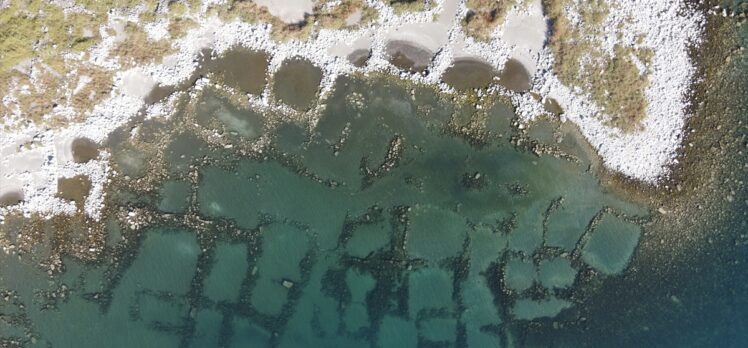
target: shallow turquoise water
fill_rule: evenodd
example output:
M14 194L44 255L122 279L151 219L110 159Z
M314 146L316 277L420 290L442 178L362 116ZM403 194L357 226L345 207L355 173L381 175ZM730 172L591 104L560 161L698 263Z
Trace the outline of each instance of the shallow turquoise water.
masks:
M511 112L499 102L484 111L443 101L425 88L413 93L396 83L341 79L314 128L302 121L277 119L238 107L209 91L199 97L195 115L184 112L166 123L142 125L142 144L113 144L113 155L119 169L136 179L164 162L156 187L141 190L129 184L113 186L112 205L152 217L140 227L110 229L108 256L102 263L83 265L69 259L66 272L51 281L23 262L4 255L0 278L23 301L26 320L8 330L28 327L38 345L85 347L208 347L313 347L510 346L515 340L514 324L531 321L548 322L581 304L575 289L588 287L591 274L600 279L619 276L635 253L642 223L646 222L649 210L606 191L589 168L592 161L573 134L545 121L525 135L510 127ZM51 310L41 311L36 290L64 286L69 289L64 299L56 298ZM150 161L146 143L169 139L161 161ZM233 146L209 146L210 135L221 131ZM261 153L251 146L268 130L270 136ZM557 154L535 155L531 149L540 147ZM477 125L478 132L466 135L460 130Z

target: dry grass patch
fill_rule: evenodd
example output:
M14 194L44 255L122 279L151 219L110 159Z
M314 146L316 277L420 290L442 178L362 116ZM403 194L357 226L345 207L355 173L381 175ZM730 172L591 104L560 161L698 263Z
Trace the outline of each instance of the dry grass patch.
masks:
M575 5L580 17L580 25L574 26L570 23L566 8L573 4L567 0L544 0L545 9L552 22L549 44L554 56L554 70L561 82L571 87L579 88L593 100L609 118L610 124L626 131L636 130L646 116L647 102L645 91L649 84L647 72L640 71L636 61L645 67L649 66L653 57L653 50L646 48L638 48L616 45L613 54L604 51L600 43L603 39L602 26L612 9L605 0L590 0L580 1Z
M298 23L288 24L269 13L268 9L264 6L260 6L250 0L232 0L226 5L215 6L208 10L226 21L235 20L239 20L249 23L266 23L271 24L272 28L271 36L274 40L283 42L291 40L307 40L313 33L313 21L308 14L304 20Z
M591 73L588 78L593 100L600 106L604 108L604 112L612 116L611 124L624 130L633 130L646 117L647 101L644 92L650 83L646 75L640 75L639 69L632 61L631 56L633 49L617 46L613 57L605 60L599 68L602 73Z
M176 52L167 39L156 41L150 40L144 30L134 23L128 22L124 29L128 37L121 42L110 52L110 56L118 56L121 62L126 66L133 66L142 65L150 63L160 63L162 57L168 54Z
M157 13L159 0L142 1L128 0L78 0L75 4L84 10L64 12L55 2L38 0L8 0L0 12L0 95L11 96L16 100L8 105L0 104L0 117L19 111L22 123L31 121L41 126L65 126L81 116L108 95L111 89L112 74L93 67L80 67L76 58L71 61L63 58L67 52L84 52L101 40L100 28L107 20L109 11L114 8L132 8L136 6L145 6L145 17ZM113 54L125 57L128 63L139 64L156 60L171 50L167 41L153 42L148 40L144 32L132 24L126 29L131 36L117 47ZM56 105L73 106L76 115L54 115L52 112ZM77 94L70 95L85 75L88 82ZM178 23L173 30L178 33L187 23Z
M169 24L167 29L169 33L171 39L176 39L185 35L187 31L193 28L197 27L197 23L192 20L188 18L180 17L175 17L170 20Z
M315 19L321 27L333 29L342 29L352 27L364 26L375 21L378 17L378 12L374 9L366 4L363 0L345 0L331 8L327 8L324 2L316 4L313 15ZM346 20L357 11L361 11L361 18L359 22L349 26Z
M19 111L23 120L51 127L65 127L71 122L82 121L83 115L108 96L112 88L113 73L91 66L81 67L73 62L69 65L55 61L38 61L29 66L27 71L14 70L0 75L0 94L15 96L15 102L7 106L0 103L0 115L7 115ZM56 114L52 112L57 105L74 107L75 114ZM83 87L73 95L72 93L79 85Z
M72 13L65 14L61 8L47 1L34 1L10 0L6 8L0 10L0 72L5 72L27 59L43 56L58 56L69 50L85 50L100 39L98 33L99 26L106 18L106 14Z
M503 24L510 9L514 6L526 6L529 0L467 0L466 5L468 9L468 13L462 22L463 29L465 30L466 34L478 40L487 41L495 28Z
M76 83L80 83L82 78L88 80L81 90L72 96L71 105L81 114L91 110L96 105L105 99L110 93L113 87L113 73L109 71L103 70L88 66L79 69L77 74L78 78ZM70 86L75 89L78 86Z
M275 40L282 42L293 40L303 41L315 36L320 28L340 29L365 25L375 21L378 15L377 11L369 6L362 0L346 0L328 8L324 2L317 2L311 14L307 14L303 20L297 23L286 23L269 13L266 7L258 5L250 0L234 0L225 5L215 6L209 10L225 20L239 20L249 23L267 23L272 25L271 37ZM361 20L358 24L347 26L346 19L357 10L361 10Z
M33 68L40 70L33 81L29 75L22 74L18 74L14 80L19 88L14 91L18 102L18 107L21 111L25 119L32 121L37 124L51 123L55 123L55 120L47 119L45 121L45 116L51 113L54 107L62 102L64 82L61 74L39 64L35 64Z
M431 9L435 6L435 2L432 0L389 0L389 4L393 9L396 14L401 14L405 12L418 12Z

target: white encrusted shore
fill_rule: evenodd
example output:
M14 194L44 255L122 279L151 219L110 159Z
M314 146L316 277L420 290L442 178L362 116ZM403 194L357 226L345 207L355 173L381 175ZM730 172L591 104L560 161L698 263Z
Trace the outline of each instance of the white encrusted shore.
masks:
M162 64L152 64L125 71L107 55L119 35L109 35L103 26L100 30L104 41L91 49L90 63L115 71L115 88L107 99L92 110L83 122L64 129L45 129L32 124L19 131L0 131L0 196L13 190L21 191L24 200L18 204L0 208L0 223L8 212L37 213L48 216L75 212L74 204L56 197L58 178L83 174L91 177L92 189L85 205L86 214L98 220L108 173L107 153L85 164L75 163L63 153L65 144L76 138L85 137L99 142L142 110L144 92L158 84L165 86L176 85L190 78L196 68L194 59L206 47L218 54L237 46L266 51L270 54L270 73L276 71L284 60L291 57L304 57L323 70L321 92L323 96L331 91L337 76L354 72L387 72L415 82L435 85L449 93L452 89L441 81L441 74L458 58L477 58L500 70L508 59L513 58L525 65L533 78L531 90L544 98L554 98L565 111L563 118L578 125L582 133L597 150L607 167L635 179L655 185L668 175L682 141L687 112L689 88L696 72L687 49L700 43L704 19L703 14L688 8L683 1L632 0L618 1L608 20L610 25L621 23L624 32L620 39L611 34L603 45L642 45L654 51L646 97L648 101L648 115L641 130L626 133L606 125L601 111L590 98L562 84L552 71L553 55L545 45L547 25L539 0L535 0L526 8L512 8L506 25L498 26L490 42L477 42L463 33L460 22L467 11L463 0L437 0L435 7L423 12L398 15L380 0L365 0L380 13L376 23L353 31L322 29L314 39L281 43L271 40L271 29L267 24L229 23L201 12L191 14L198 26L172 42L178 53L163 58ZM426 76L400 70L387 61L386 43L395 40L418 41L436 54ZM496 86L489 92L509 95L521 119L526 122L545 112L541 103L526 93L515 93ZM368 45L372 52L368 65L360 69L349 63L345 56L361 45ZM138 18L132 13L111 13L107 26L114 27L116 18ZM274 104L269 89L253 101L267 106ZM145 26L150 35L163 37L163 25ZM169 104L158 104L148 109L163 114ZM637 34L642 34L645 40L639 44L633 41ZM21 168L18 160L35 163ZM31 143L30 148L21 145Z

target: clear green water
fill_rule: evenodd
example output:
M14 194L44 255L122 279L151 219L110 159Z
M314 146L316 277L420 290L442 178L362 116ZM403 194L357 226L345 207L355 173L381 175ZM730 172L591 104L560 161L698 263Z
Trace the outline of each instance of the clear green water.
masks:
M500 101L483 110L442 100L428 89L411 89L382 80L366 81L341 79L314 128L302 121L238 107L208 89L172 120L142 124L140 141L111 144L116 168L131 178L112 185L111 205L120 211L120 220L149 215L139 228L111 227L105 261L86 265L66 259L67 270L50 279L22 260L2 255L0 280L25 306L2 305L1 310L23 312L3 333L14 336L32 333L36 345L62 347L266 347L314 347L511 346L517 333L512 330L514 323L551 320L581 304L575 289L590 287L590 275L613 278L625 270L634 252L649 210L606 191L589 168L593 162L574 134L549 122L540 122L526 134L510 126L512 115ZM38 294L38 289L58 289L65 284L65 298ZM141 189L132 180L151 177ZM44 301L53 303L50 310L40 310ZM215 134L222 133L222 145L216 145ZM556 154L535 155L532 148Z
M32 242L20 255L0 253L0 347L60 347L562 347L742 347L748 345L748 211L745 104L748 97L748 57L739 49L748 43L748 26L729 22L726 27L742 30L739 41L721 37L704 41L703 58L706 62L726 62L724 46L731 52L731 67L706 69L705 85L696 84L696 93L708 102L695 104L684 167L675 169L679 185L654 192L667 214L653 213L607 191L593 174L597 164L574 131L542 119L523 133L511 127L512 111L501 103L482 103L483 108L442 99L427 89L410 89L383 80L341 82L322 114L286 115L229 104L229 97L210 91L185 98L173 119L136 122L113 135L104 149L110 152L117 175L109 188L103 232L81 219L29 220L10 218L0 230L11 243ZM243 53L226 58L216 69L229 85L255 95L265 86L263 56ZM299 110L314 106L315 70L296 67L272 84L276 99ZM82 264L74 247L102 233L105 245L97 261ZM746 10L743 1L725 1L736 14ZM232 63L258 61L257 69L238 69ZM293 80L302 74L311 80L294 87ZM60 261L64 268L45 271Z

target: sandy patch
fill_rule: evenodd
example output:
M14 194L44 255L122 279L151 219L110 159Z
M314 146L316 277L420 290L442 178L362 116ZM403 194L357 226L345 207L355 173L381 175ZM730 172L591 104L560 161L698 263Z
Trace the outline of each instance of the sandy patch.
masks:
M278 18L285 23L290 24L298 23L304 20L305 14L311 14L313 10L313 2L310 0L252 0L256 3L267 8L270 14Z
M520 62L530 74L530 76L534 75L538 54L542 51L546 38L546 34L548 30L545 19L543 15L543 8L540 0L535 0L528 4L526 10L511 10L504 24L502 38L512 48L510 52L510 56Z
M390 42L397 42L395 41L406 42L426 48L434 53L441 47L445 46L448 42L449 27L441 23L420 23L418 24L406 24L388 31L386 35L386 40Z
M343 39L337 41L333 44L327 49L328 54L342 58L347 57L356 51L364 50L368 51L372 48L373 39L371 35L367 35L368 31L362 33L362 35L353 40L347 39L349 40Z

